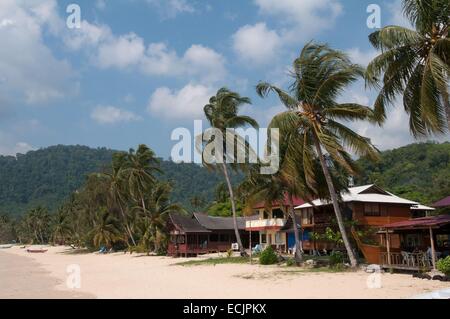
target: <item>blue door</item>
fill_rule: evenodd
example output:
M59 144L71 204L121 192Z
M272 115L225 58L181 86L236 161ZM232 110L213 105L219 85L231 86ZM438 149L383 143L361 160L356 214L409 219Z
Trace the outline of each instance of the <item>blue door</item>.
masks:
M288 248L292 248L295 247L295 237L294 233L289 233L288 236Z

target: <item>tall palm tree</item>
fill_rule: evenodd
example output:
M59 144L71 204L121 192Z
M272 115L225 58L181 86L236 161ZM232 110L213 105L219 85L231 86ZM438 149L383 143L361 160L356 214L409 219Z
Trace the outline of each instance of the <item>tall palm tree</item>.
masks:
M311 42L304 47L300 55L294 62L292 76L294 81L290 88L289 92L267 83L260 83L257 87L257 92L261 97L265 97L271 92L275 92L289 111L280 114L275 117L276 126L282 130L295 131L301 143L296 146L297 152L288 151L286 155L292 159L288 160L292 163L302 161L306 184L313 190L317 190L317 177L314 171L314 163L317 158L320 162L341 234L352 266L356 267L357 261L346 232L342 215L338 200L338 196L332 177L326 155L354 175L358 171L347 149L357 155L377 158L377 151L368 138L361 136L343 124L337 121L373 120L373 112L370 108L354 103L337 103L337 99L346 87L364 75L364 69L358 65L352 64L348 57L345 53L331 49L327 45L317 44ZM295 155L300 150L301 158Z
M126 190L124 176L124 171L127 159L127 154L120 152L113 155L111 168L111 172L105 172L101 174L107 182L109 190L109 197L110 207L112 210L115 206L119 209L123 223L124 223L125 229L134 246L136 246L136 242L132 231L127 213L125 206L127 205L128 197L128 193Z
M123 173L127 181L128 191L134 201L139 202L141 206L145 211L145 197L151 186L156 182L155 173L160 172L159 167L159 161L156 157L154 151L149 148L145 145L141 144L136 151L131 148L127 156L127 161Z
M227 154L236 154L235 149L226 151L227 147L225 137L232 138L239 149L244 151L249 154L250 149L245 141L236 134L227 133L227 129L237 128L247 126L258 127L257 122L249 116L239 115L239 111L242 106L246 104L251 104L251 100L247 97L241 97L238 93L230 91L226 88L222 88L217 91L216 95L210 98L209 102L204 108L205 115L211 127L221 132L222 136L224 137L222 154L216 148L216 164L212 165L203 159L204 165L211 168L221 168L228 188L233 216L234 231L241 255L246 255L240 236L237 222L236 205L235 196L228 169L227 162L228 159ZM236 169L240 166L231 164L229 165ZM215 143L211 139L208 143Z
M380 121L384 121L386 117L386 106L392 104L398 96L403 95L403 106L409 117L410 132L416 137L432 134L441 134L448 130L450 122L450 103L449 99L450 71L450 36L449 32L450 18L450 2L446 0L403 0L403 13L409 20L416 30L394 25L387 26L371 34L369 39L373 46L382 52L368 65L366 76L366 82L369 86L377 88L380 92L375 102L375 111Z

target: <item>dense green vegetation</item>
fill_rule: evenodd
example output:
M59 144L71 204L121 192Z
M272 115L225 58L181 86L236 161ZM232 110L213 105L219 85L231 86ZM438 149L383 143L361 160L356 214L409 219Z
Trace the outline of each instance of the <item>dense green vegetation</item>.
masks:
M84 146L67 146L59 145L23 154L19 154L15 157L9 156L0 156L0 212L15 215L23 214L28 210L41 205L45 207L51 212L56 210L70 194L80 188L86 180L89 173L106 170L115 151L104 148L95 149ZM177 164L171 161L161 160L160 166L163 173L157 173L161 180L170 181L173 187L172 200L180 203L189 209L192 207L198 210L204 209L206 205L215 199L215 190L217 186L224 179L219 173L211 172L195 164L185 163ZM201 205L193 207L192 203L196 196ZM234 183L240 178L236 173L233 177Z
M450 143L424 143L408 145L397 149L386 151L381 153L381 159L377 162L372 162L362 158L358 162L362 169L362 176L357 179L357 184L362 184L375 183L399 196L420 202L424 204L430 204L438 200L450 195Z

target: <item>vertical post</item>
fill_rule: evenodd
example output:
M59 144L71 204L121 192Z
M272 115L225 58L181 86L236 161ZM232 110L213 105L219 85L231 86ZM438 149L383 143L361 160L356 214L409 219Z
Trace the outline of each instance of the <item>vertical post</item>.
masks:
M386 229L386 241L387 253L387 257L388 265L391 265L391 261L390 246L390 238L389 231L390 230Z
M433 231L431 225L429 228L430 236L431 250L432 256L432 260L433 270L436 270L436 255L434 242Z
M251 219L249 222L250 227L249 236L250 236L249 241L250 255L249 253L250 257L250 264L252 264L252 228Z

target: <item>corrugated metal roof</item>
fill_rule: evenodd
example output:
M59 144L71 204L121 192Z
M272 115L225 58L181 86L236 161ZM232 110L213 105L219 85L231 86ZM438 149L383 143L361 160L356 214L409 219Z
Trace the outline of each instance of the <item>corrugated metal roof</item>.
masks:
M450 207L450 196L447 197L437 202L432 205L434 207Z
M372 184L363 186L349 188L347 192L341 193L342 201L345 202L363 202L384 203L399 204L412 205L416 205L419 203L405 199L385 191ZM318 199L312 202L315 206L319 206L332 205L331 201L326 201ZM306 203L295 208L297 209L313 207L314 206L310 204ZM371 188L375 192L370 193Z
M185 216L178 214L170 214L169 216L172 221L173 224L182 231L186 233L209 233L210 231L202 226L198 221L197 219L196 219L191 216Z
M203 213L194 213L194 216L200 225L209 230L234 230L234 225L232 217L219 217L209 216ZM245 230L245 225L247 220L257 219L259 216L252 216L248 217L237 217L238 230Z
M383 228L392 229L400 229L421 228L425 228L429 227L445 225L446 224L450 224L450 215L440 215L438 216L433 216L414 219L388 224L383 226Z
M426 206L425 205L417 204L419 205L415 205L411 207L411 210L423 210L432 211L436 210L435 208Z

